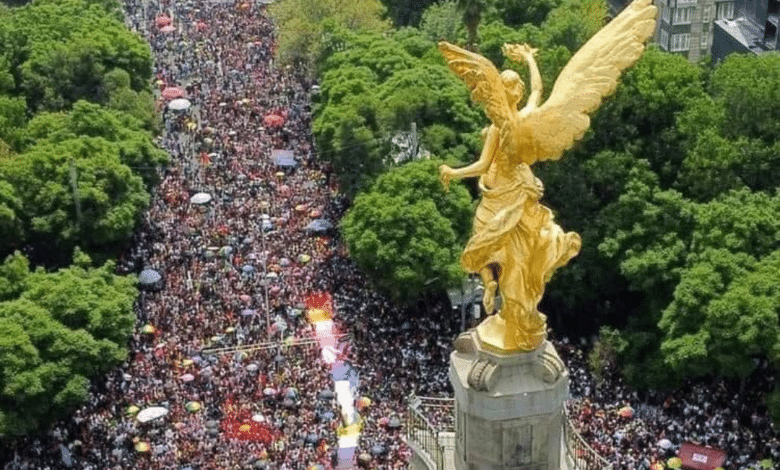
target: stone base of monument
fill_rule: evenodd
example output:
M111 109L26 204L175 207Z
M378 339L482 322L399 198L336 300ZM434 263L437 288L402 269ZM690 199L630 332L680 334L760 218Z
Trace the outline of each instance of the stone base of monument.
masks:
M455 350L451 355L449 375L454 389L456 430L455 437L454 462L456 470L559 470L567 465L561 461L564 404L568 391L568 372L552 345L546 340L533 352L503 355L481 346L476 330L461 335L455 342Z

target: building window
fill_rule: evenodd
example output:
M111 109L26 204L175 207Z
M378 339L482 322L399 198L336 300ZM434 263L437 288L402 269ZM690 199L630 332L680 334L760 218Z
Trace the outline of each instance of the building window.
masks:
M691 22L695 8L693 7L687 7L685 8L676 8L674 11L674 20L673 24L678 25L687 24L691 24Z
M697 0L677 0L677 6L679 7L683 6L694 5L694 7L697 3Z
M706 6L702 8L702 23L709 23L712 19L712 7L710 6Z
M707 32L702 32L701 35L701 48L703 49L707 49L708 47L708 40L709 40Z
M659 40L659 44L662 50L667 51L669 50L669 35L668 31L661 29L660 34Z
M724 2L716 4L716 17L718 20L727 19L733 19L734 15L734 2Z
M684 33L682 34L673 34L671 37L671 51L685 51L689 49L689 45L690 33Z
M663 20L667 23L670 23L670 7L666 5L662 5L662 16Z

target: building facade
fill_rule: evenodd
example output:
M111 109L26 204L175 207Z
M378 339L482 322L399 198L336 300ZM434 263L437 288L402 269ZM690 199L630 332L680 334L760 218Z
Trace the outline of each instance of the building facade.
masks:
M654 41L663 50L684 55L690 62L695 62L710 53L713 42L714 21L726 19L731 21L735 16L735 0L658 0L659 17L658 26Z
M778 39L778 18L780 14L780 0L736 0L736 14L734 19L723 19L715 22L713 30L713 41L712 53L713 59L717 61L721 60L731 52L759 54L766 52L780 50L780 43Z

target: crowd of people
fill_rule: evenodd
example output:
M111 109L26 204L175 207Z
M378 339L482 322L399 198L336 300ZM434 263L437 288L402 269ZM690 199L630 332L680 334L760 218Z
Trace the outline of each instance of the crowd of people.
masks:
M331 370L315 344L291 344L288 339L315 336L305 314L307 297L318 292L332 293L337 330L348 334L342 359L360 374L355 396L370 398L372 404L361 407L362 425L354 462L365 469L392 470L407 469L410 455L403 428L410 394L433 397L453 396L447 374L450 350L461 325L445 297L428 296L417 306L401 307L375 292L348 258L337 233L317 234L305 228L315 219L340 220L347 204L314 154L311 137L310 97L314 83L294 69L274 66L274 28L262 2L223 3L210 1L126 0L127 25L147 37L155 54L155 78L160 89L181 86L192 107L183 111L169 110L162 96L159 101L165 129L159 144L172 154L133 245L118 263L121 274L153 269L162 274L162 282L142 291L135 308L138 318L127 361L106 378L95 383L88 403L45 435L21 441L7 469L179 469L204 470L256 468L283 470L331 469L338 466L339 428L347 420L334 396ZM780 446L753 392L737 393L724 382L684 389L662 398L631 393L614 375L599 383L590 376L582 348L563 340L555 342L572 375L569 414L590 444L620 469L640 469L671 456L683 441L694 441L729 452L728 468L743 470L765 457L780 463ZM229 438L224 422L253 420L267 432L260 439ZM292 149L297 165L280 167L272 156L275 149ZM154 406L164 407L168 414L144 423L137 420L138 411ZM431 421L452 427L452 417L438 408ZM192 195L206 192L212 199L204 204L191 203ZM162 30L158 17L170 18L173 29ZM617 413L628 405L634 412L630 418ZM749 389L763 391L767 383ZM266 126L268 115L278 116ZM658 446L666 438L672 446Z
M763 397L773 388L773 376L766 364L760 364L759 371L740 385L721 378L708 383L699 382L687 385L671 393L655 392L641 395L623 384L616 370L605 370L602 379L596 380L590 372L583 349L564 340L556 343L556 348L564 359L571 374L570 398L568 402L569 415L585 439L598 453L614 463L615 470L646 470L656 463L663 463L676 456L684 442L723 450L727 455L724 468L742 470L765 468L767 462L780 462L780 440L773 429Z

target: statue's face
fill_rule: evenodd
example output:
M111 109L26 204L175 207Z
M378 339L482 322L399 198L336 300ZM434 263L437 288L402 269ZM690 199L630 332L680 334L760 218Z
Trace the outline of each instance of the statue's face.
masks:
M523 82L517 73L511 70L505 70L501 75L502 82L505 88L505 92L508 100L511 107L516 108L524 96L524 86Z
M516 82L511 88L507 89L506 94L510 105L513 109L519 105L524 95L524 87L522 82Z

